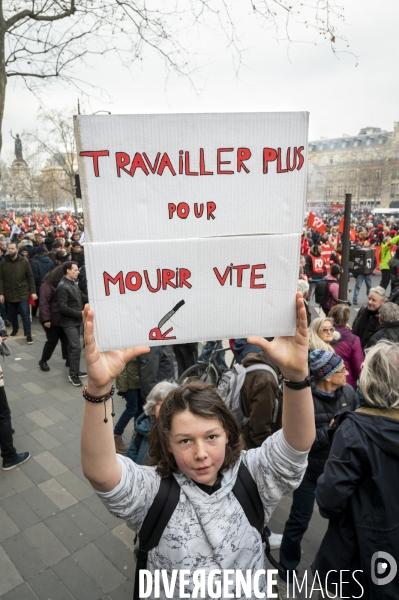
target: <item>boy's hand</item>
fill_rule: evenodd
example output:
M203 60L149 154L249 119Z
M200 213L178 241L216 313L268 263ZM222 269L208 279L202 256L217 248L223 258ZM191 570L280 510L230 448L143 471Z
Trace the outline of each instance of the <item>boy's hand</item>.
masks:
M114 379L122 370L127 362L138 355L149 352L149 347L140 347L127 350L100 352L97 347L94 336L94 313L86 303L83 313L84 333L85 342L86 364L88 376L88 393L95 396L99 396L103 395L109 391L111 383Z
M252 337L248 338L248 342L259 346L273 361L280 369L284 378L293 381L303 381L308 375L308 333L306 311L304 305L302 294L298 292L296 296L297 325L295 336L285 336L277 337L271 342L266 341L263 337Z

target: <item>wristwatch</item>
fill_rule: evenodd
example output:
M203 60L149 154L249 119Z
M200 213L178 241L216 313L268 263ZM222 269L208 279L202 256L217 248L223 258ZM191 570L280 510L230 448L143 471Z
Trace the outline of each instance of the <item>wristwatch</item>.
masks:
M315 380L314 376L310 375L300 382L293 382L284 378L283 377L283 381L284 385L290 389L295 390L301 390L306 388L307 387L311 387L311 385Z

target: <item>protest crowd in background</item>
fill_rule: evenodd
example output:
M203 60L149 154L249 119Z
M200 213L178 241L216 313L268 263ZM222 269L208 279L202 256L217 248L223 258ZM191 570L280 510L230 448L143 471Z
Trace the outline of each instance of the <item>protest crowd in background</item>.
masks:
M376 392L372 360L377 361L387 377L394 378L399 369L399 217L375 216L364 210L353 210L351 220L350 286L354 288L353 305L359 305L359 288L366 283L368 303L360 307L353 325L349 326L350 309L339 297L342 256L343 209L325 209L306 214L301 242L298 288L305 302L309 340L308 372L312 376L311 389L315 416L316 438L310 450L307 465L299 475L299 453L276 442L274 459L291 461L287 481L278 482L284 494L295 488L290 515L281 536L265 528L271 549L279 550L279 598L287 598L287 588L301 559L301 541L311 518L316 497L322 515L331 521L313 566L320 571L355 567L363 570L362 585L370 591L371 572L365 561L371 546L370 535L362 531L359 515L365 515L371 532L381 538L399 512L394 497L399 485L386 474L398 472L398 407L397 388L386 399ZM40 320L47 338L38 367L44 372L50 371L52 352L62 353L71 385L80 387L87 373L80 370L84 305L89 301L85 267L83 215L25 214L12 213L0 216L0 305L3 335L17 336L21 319L27 344L33 343L30 328L31 318ZM125 409L113 429L115 452L135 464L144 465L151 454L151 433L165 399L177 394L185 372L195 365L207 364L211 353L222 344L217 341L151 347L150 352L130 359L116 379L116 390L126 403ZM245 339L229 340L236 362L248 370L239 395L242 439L247 449L258 449L282 429L282 375L278 365L260 346ZM4 468L9 470L29 459L29 449L13 447L10 416L6 396L7 381L0 388L0 440ZM388 517L376 509L372 517L367 511L373 484L363 476L366 469L375 479L380 505L392 514ZM372 264L364 272L356 271L356 250L371 249ZM399 556L399 536L391 531L387 543L393 556ZM209 496L221 488L219 475L213 486L197 484ZM345 516L348 534L354 542L349 552L342 523L336 518ZM104 502L118 515L108 490L103 490ZM221 374L229 369L222 353L217 358ZM330 451L341 452L342 463L332 464ZM320 308L318 318L309 310L311 297ZM362 366L366 356L370 356L366 381ZM355 594L360 590L352 581L345 591ZM346 552L346 568L334 545ZM127 466L123 476L130 482L133 472ZM378 285L373 287L371 276L379 273ZM295 486L288 483L289 477L299 476ZM151 487L154 481L150 477L141 484ZM20 291L17 295L13 283L17 277ZM214 514L215 521L223 519L223 514ZM202 374L199 366L192 374Z

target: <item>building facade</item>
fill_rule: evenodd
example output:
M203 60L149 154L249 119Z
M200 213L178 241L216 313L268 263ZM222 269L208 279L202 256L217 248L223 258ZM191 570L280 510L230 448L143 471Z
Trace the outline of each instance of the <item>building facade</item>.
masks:
M334 204L343 204L346 193L352 193L352 205L360 208L387 207L399 207L399 122L394 122L394 130L389 132L375 127L368 127L360 130L357 136L344 135L338 138L329 139L323 138L309 143L308 154L309 162L307 203L309 208L322 208Z

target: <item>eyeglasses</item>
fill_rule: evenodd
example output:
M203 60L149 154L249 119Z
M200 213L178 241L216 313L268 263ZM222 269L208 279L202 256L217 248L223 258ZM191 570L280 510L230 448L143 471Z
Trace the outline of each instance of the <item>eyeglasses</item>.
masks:
M344 367L336 371L336 374L339 374L348 373L348 369L347 371L346 367Z
M327 333L333 333L335 330L336 329L332 327L330 328L326 328L319 330L320 332Z

